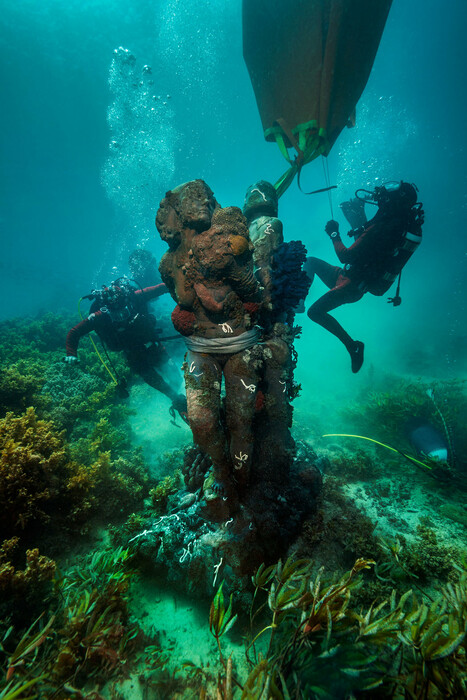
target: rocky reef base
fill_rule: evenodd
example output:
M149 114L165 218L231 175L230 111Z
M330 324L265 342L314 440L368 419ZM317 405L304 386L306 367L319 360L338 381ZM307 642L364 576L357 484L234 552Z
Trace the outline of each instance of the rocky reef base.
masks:
M286 480L280 484L274 481L253 483L233 513L220 498L208 502L202 493L206 462L196 448L188 448L185 454L184 477L185 487L169 497L167 514L146 521L144 530L129 540L128 544L136 549L142 566L153 571L163 570L167 580L178 588L193 593L210 596L216 583L225 580L231 588L242 591L247 589L251 575L263 563L270 564L283 557L300 532L302 523L314 513L322 482L321 474L315 463L316 455L309 446L301 443L295 447L293 459Z

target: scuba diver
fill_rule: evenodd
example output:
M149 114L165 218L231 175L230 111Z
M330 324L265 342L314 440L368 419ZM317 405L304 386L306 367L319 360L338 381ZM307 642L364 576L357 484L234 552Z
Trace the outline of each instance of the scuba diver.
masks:
M341 305L358 301L367 291L377 296L382 296L399 276L395 297L388 298L388 302L398 307L401 303L400 290L400 277L402 269L421 242L424 214L421 203L417 203L417 187L403 181L377 186L373 192L360 189L355 193L356 199L341 205L342 211L353 228L347 235L356 239L348 249L341 240L338 221L331 220L326 223L325 230L343 267L333 266L317 258L308 257L304 268L312 282L316 274L330 290L312 304L308 311L309 318L333 334L343 343L350 355L352 372L357 373L362 366L364 358L364 343L353 339L329 313ZM365 203L377 205L378 210L373 218L367 221L364 210Z
M144 288L156 285L161 283L161 278L158 269L158 264L156 259L152 253L146 249L138 248L131 252L129 256L128 263L132 278L140 288Z
M105 348L115 351L122 351L131 370L137 374L149 385L167 396L172 401L171 412L173 417L176 410L186 423L187 402L184 395L177 393L161 375L157 368L171 359L160 341L159 336L160 331L156 328L155 317L147 311L147 302L169 291L164 283L136 290L127 278L120 278L99 290L94 290L84 298L93 299L89 316L81 321L68 332L66 340L66 356L63 360L70 365L78 362L77 352L80 338L92 331L96 331ZM124 386L120 381L118 385L122 396L129 396Z

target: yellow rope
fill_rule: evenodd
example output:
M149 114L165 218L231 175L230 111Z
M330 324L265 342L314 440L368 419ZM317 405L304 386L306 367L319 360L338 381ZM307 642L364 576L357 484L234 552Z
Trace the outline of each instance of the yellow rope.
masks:
M352 437L370 441L374 443L384 447L390 450L398 453L408 459L420 465L429 470L433 469L431 466L414 458L399 450L388 445L368 437L358 435L348 434L326 434L321 437Z
M109 374L115 385L119 384L117 380L110 370L100 353L92 336L89 334L89 339L90 339L96 353L105 368ZM81 306L82 296L78 302L78 309L81 320L84 320L81 310Z

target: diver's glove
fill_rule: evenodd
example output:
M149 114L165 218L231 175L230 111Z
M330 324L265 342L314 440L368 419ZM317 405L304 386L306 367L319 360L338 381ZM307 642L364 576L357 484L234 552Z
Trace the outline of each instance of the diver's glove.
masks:
M388 298L387 303L389 303L393 305L395 307L399 306L402 302L401 296L397 295L396 296L391 298L391 297Z
M334 220L331 220L326 223L325 227L325 231L327 235L334 238L333 233L338 234L339 232L339 226L338 222Z
M70 365L77 364L78 364L79 361L77 357L75 356L70 355L63 358L63 362L64 362Z

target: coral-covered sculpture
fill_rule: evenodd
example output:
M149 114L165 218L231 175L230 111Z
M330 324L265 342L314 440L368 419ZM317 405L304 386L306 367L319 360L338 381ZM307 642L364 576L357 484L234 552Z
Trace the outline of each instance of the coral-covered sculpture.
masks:
M167 515L147 523L142 538L131 538L143 554L166 569L171 580L182 580L184 588L209 588L212 575L246 577L263 561L273 561L287 549L305 516L311 512L322 480L313 465L314 454L304 448L297 452L290 431L292 417L291 400L298 391L293 381L294 357L292 343L297 331L287 322L289 315L276 316L272 302L274 252L283 239L280 220L269 218L251 240L247 220L237 207L220 208L207 184L200 180L185 184L166 194L157 213L156 224L162 238L170 245L161 261L160 272L178 306L172 315L175 328L185 336L187 351L184 363L188 405L188 415L196 447L188 451L184 463L184 480L189 493L179 492L170 496ZM226 394L222 399L222 382Z
M252 429L261 356L258 344L260 335L255 323L253 310L258 310L261 299L258 284L253 274L252 248L245 220L239 208L220 209L208 186L201 179L186 184L167 194L157 213L156 226L171 248L162 259L160 267L162 278L169 288L180 309L173 317L175 322L191 318L191 327L185 322L178 326L185 336L188 351L184 365L189 419L195 442L211 458L213 479L205 485L207 500L224 499L235 500L234 478L237 484L244 484L248 481L254 442ZM225 426L221 417L221 378L225 379Z

